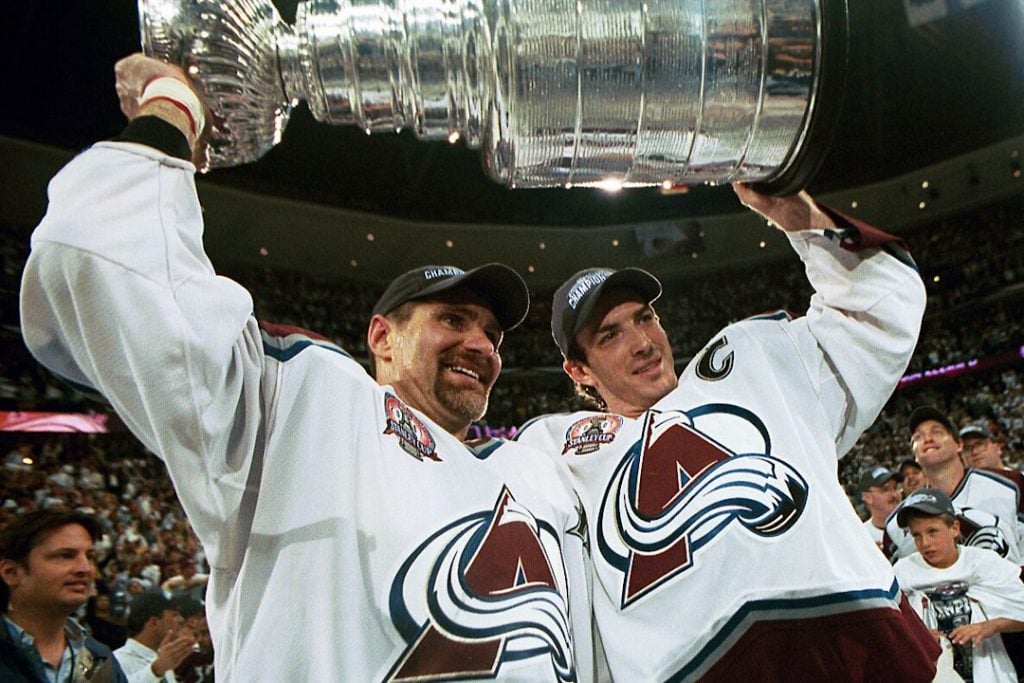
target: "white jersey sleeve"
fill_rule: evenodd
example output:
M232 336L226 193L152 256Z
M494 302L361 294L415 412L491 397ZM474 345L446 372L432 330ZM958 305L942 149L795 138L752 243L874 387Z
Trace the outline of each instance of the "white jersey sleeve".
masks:
M828 231L823 235L810 231L788 234L795 250L804 262L808 278L815 291L806 315L791 322L788 329L798 349L808 349L803 335L810 335L820 352L801 352L801 361L819 392L819 398L839 455L844 455L877 417L908 365L919 335L926 297L923 283L908 253L894 240L870 248L876 253L848 250L859 240L865 242L879 231L854 221L858 234L855 238L850 231Z
M32 251L23 276L21 312L26 343L43 364L58 375L104 395L135 435L154 453L192 460L190 467L174 469L175 486L184 493L193 526L204 539L216 538L219 552L241 552L243 540L226 543L221 534L234 532L220 523L239 507L249 474L249 462L239 455L255 452L259 438L263 347L247 290L228 279L217 277L202 247L203 223L190 164L136 144L101 143L72 161L50 184L48 212L32 237ZM212 564L236 563L238 558L213 557Z

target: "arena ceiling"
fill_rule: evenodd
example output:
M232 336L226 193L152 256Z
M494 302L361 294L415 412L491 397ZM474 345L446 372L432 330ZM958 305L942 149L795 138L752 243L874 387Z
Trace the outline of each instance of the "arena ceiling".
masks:
M563 238L572 243L600 241L618 227L704 220L708 216L739 211L729 188L698 187L685 194L664 196L656 189L633 189L612 195L596 190L507 190L484 177L479 154L458 144L420 142L407 133L366 136L361 130L316 123L302 104L293 115L282 143L257 163L208 173L203 182L217 202L246 204L244 190L274 202L282 216L298 205L327 222L358 224L317 230L315 240L294 232L246 234L245 218L236 207L215 212L226 221L212 240L228 251L236 242L275 255L287 251L284 263L299 267L329 242L363 270L353 275L376 279L390 276L405 260L389 257L385 243L365 244L371 231L399 230L404 243L394 245L418 259L470 263L507 255L494 250L494 228L533 246ZM871 186L1024 135L1024 1L1015 0L850 0L850 53L846 94L836 125L834 141L810 189L818 195ZM7 145L4 184L19 184L15 194L33 210L42 205L43 179L31 177L33 168L45 172L65 154L117 133L123 124L113 89L112 64L139 47L136 3L125 0L97 2L26 2L5 6L2 88L7 105L0 112L0 135L28 146ZM906 7L942 6L947 14L911 28ZM550 277L574 266L571 249L545 257L560 266L538 267ZM748 255L764 245L754 243L707 251L722 260ZM275 2L285 18L294 17L295 1ZM605 261L599 248L585 257ZM21 216L8 202L0 211ZM522 261L543 263L545 254ZM509 243L508 253L526 249ZM620 258L632 258L639 246Z

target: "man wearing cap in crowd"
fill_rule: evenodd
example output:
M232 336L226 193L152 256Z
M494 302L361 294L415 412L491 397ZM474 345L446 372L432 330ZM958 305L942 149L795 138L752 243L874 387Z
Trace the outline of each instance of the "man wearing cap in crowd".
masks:
M501 367L500 342L528 313L528 288L516 272L498 263L467 270L445 265L417 268L395 279L375 307L366 333L376 381L344 349L308 331L257 323L248 291L217 274L202 249L203 219L189 159L203 155L201 104L181 69L135 54L115 66L117 92L130 124L116 141L97 144L69 163L50 184L48 213L34 233L22 285L22 328L29 348L50 371L105 396L136 436L166 463L180 499L211 566L206 606L218 680L339 681L493 678L527 680L589 680L594 669L582 519L575 496L552 460L515 442L462 442L471 423L482 416Z
M900 484L903 478L900 474L880 465L876 465L865 470L860 477L860 485L861 497L869 514L869 518L864 521L864 526L878 547L882 547L886 519L901 501L901 493Z
M952 502L943 490L925 487L909 496L895 515L899 526L908 530L914 540L917 551L899 560L894 567L901 589L929 627L942 634L945 648L951 647L948 666L965 680L972 680L976 683L999 683L1018 680L1017 671L1000 634L1024 632L1024 586L1020 579L1020 567L986 548L957 545L961 529Z
M959 436L962 447L962 454L965 464L970 467L1000 470L1013 470L1003 462L1003 444L995 438L987 426L983 424L972 424L960 429Z
M1024 519L1024 502L1021 495L1022 484L1020 474L965 467L961 458L962 448L956 427L948 416L934 407L923 406L911 411L908 426L914 457L921 466L930 487L941 490L952 500L966 544L989 548L1018 565L1024 560L1020 519ZM888 519L882 552L896 560L914 552L913 538L898 523L894 514Z
M898 469L902 479L901 491L904 498L927 484L921 465L911 456L902 460Z
M544 450L568 467L587 514L595 573L594 613L614 679L626 681L679 680L725 681L754 680L931 680L940 649L900 595L891 567L872 542L838 481L838 462L876 418L906 368L916 343L925 303L924 287L909 255L896 238L819 205L805 192L789 197L766 197L742 185L733 185L739 199L784 232L802 261L815 292L806 315L795 319L782 311L735 323L713 337L677 377L670 342L652 304L663 292L656 277L640 269L589 268L574 275L556 291L552 306L552 335L563 356L563 369L597 410L541 417L525 425L516 438Z

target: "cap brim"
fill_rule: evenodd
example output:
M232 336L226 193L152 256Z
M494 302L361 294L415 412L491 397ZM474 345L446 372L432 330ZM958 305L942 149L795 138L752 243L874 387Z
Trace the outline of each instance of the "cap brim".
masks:
M901 507L897 514L897 525L902 528L907 527L906 518L909 512L914 511L919 511L929 515L939 515L949 512L946 509L934 504L928 503L921 503L906 507Z
M523 322L528 314L529 306L529 291L525 282L514 269L499 263L490 263L467 271L463 274L443 280L421 291L409 300L419 300L456 288L462 288L470 291L479 296L488 303L496 318L504 331L509 331Z
M873 479L863 484L861 488L861 492L865 492L872 487L879 487L891 480L894 480L898 483L902 483L904 477L899 471L891 471L888 476L877 479Z
M635 268L624 268L613 273L587 293L576 315L575 329L565 330L566 338L570 344L579 332L588 322L596 306L604 292L614 288L624 288L636 291L645 299L646 303L651 303L661 296L662 290L660 282L651 274L641 269Z
M920 424L926 421L931 420L943 425L952 435L957 436L957 431L949 417L940 411L931 407L926 406L914 409L911 413L908 422L909 430L912 436Z

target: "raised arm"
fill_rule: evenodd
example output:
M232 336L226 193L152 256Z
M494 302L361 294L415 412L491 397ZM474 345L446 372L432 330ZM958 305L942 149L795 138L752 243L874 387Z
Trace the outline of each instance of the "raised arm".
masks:
M27 346L43 365L69 381L102 394L146 446L168 462L176 487L201 539L221 532L223 520L236 513L247 482L249 461L259 439L262 348L249 294L238 284L216 275L202 247L203 222L189 159L202 127L194 128L196 113L175 100L172 82L169 94L138 103L138 94L157 78L170 77L186 88L177 91L179 99L190 92L179 69L139 56L118 64L118 93L131 120L119 141L97 144L74 159L50 182L47 214L32 236L32 251L24 272L21 295L22 328Z
M820 353L800 353L800 360L819 388L820 398L840 455L846 453L863 431L873 423L907 367L918 339L926 300L925 289L912 259L900 239L818 204L805 191L789 197L767 197L739 184L733 186L740 200L785 232L805 265L807 276L815 291L806 315L790 323L790 333L801 350L803 336L810 334Z

